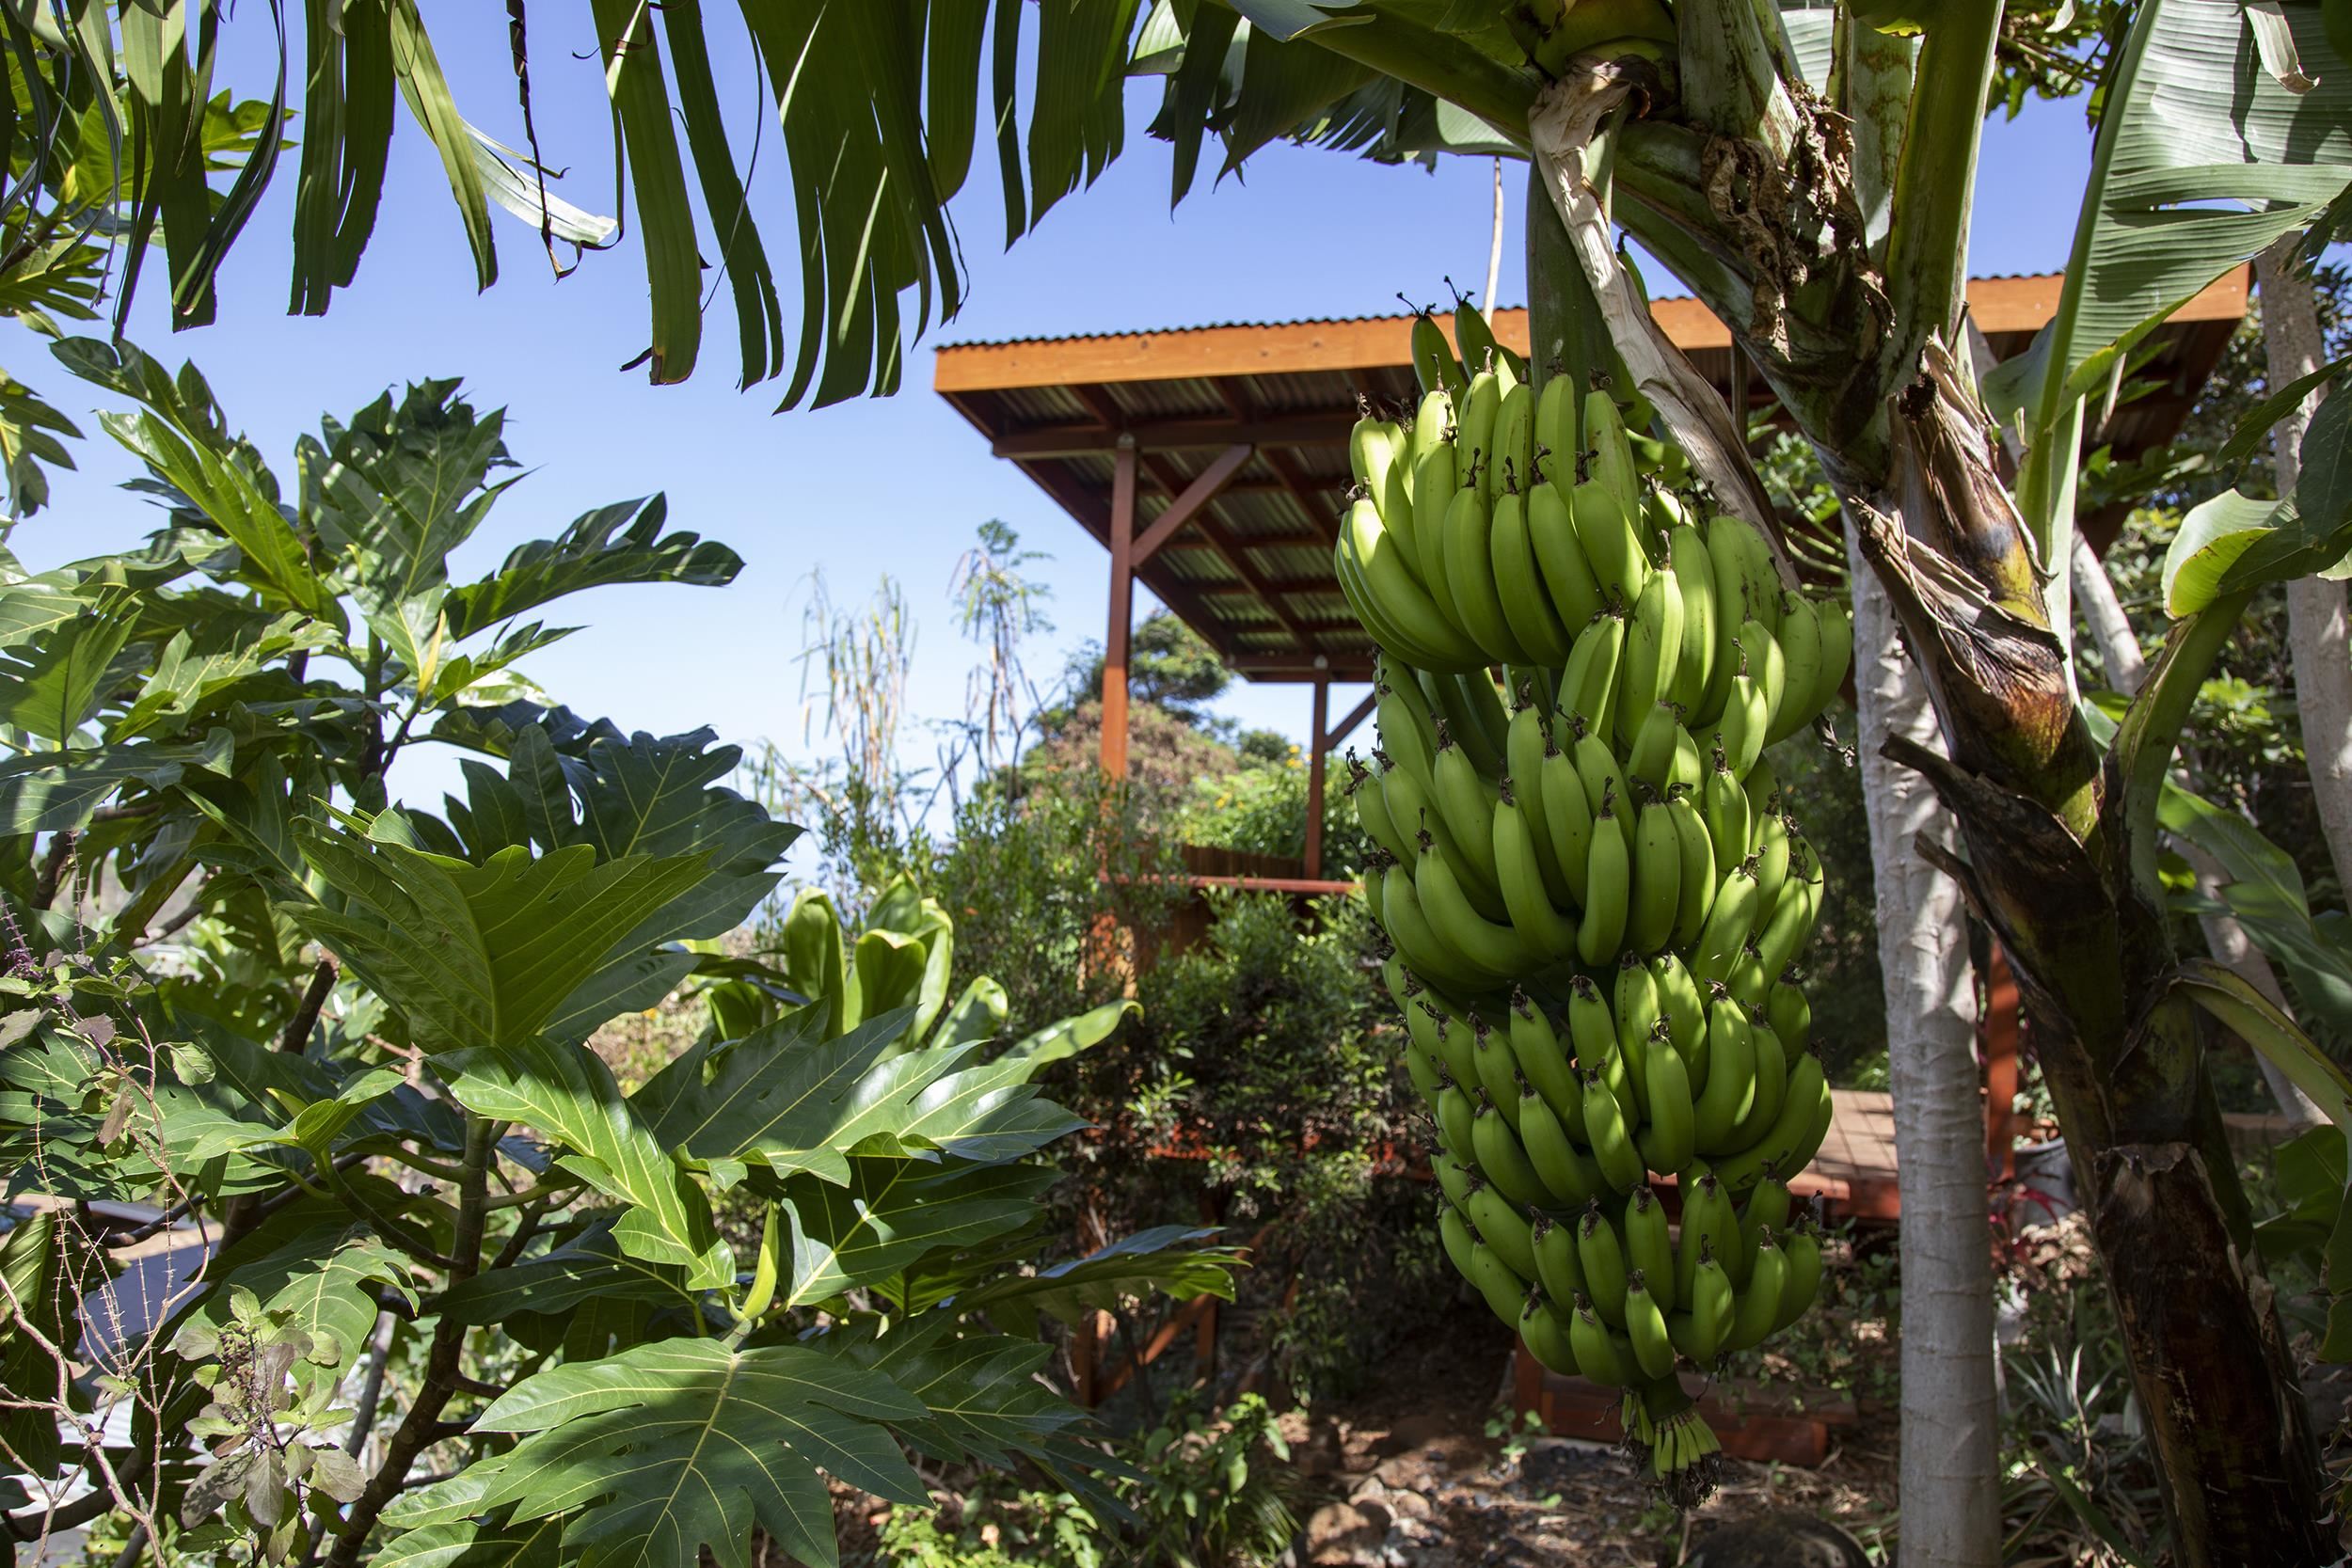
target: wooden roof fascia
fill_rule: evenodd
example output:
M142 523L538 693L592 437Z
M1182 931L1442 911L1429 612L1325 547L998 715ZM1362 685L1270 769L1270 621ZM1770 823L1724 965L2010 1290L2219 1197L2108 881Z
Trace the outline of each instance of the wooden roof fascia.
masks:
M1413 317L1402 315L1354 320L1232 325L1002 343L950 345L937 351L934 386L942 393L1175 379L1218 380L1227 377L1322 372L1346 374L1394 368L1407 362L1404 353ZM2036 331L2054 315L2064 277L2055 275L1971 279L1966 303L1979 328L1989 334ZM1706 306L1693 298L1655 300L1652 313L1677 347L1688 351L1729 348L1732 335ZM2240 319L2250 294L2250 269L2240 265L2185 303L2169 319L2177 324ZM1524 308L1496 311L1491 323L1499 341L1524 354L1530 335Z

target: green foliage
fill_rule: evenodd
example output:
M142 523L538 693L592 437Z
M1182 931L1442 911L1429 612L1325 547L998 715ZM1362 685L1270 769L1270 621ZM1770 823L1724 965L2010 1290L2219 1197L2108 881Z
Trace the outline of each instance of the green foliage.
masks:
M895 1508L882 1528L882 1560L909 1568L1099 1568L1115 1561L1165 1564L1171 1568L1268 1568L1290 1544L1298 1528L1299 1484L1275 1412L1261 1396L1248 1394L1219 1413L1206 1414L1189 1398L1178 1401L1163 1425L1120 1447L1129 1468L1116 1487L1134 1523L1124 1532L1108 1532L1069 1495L1025 1490L1006 1491L985 1480L939 1513Z
M1184 844L1298 860L1305 853L1310 772L1298 748L1284 739L1279 756L1248 765L1221 777L1196 777L1191 797L1169 829ZM1326 772L1324 873L1330 878L1348 877L1360 864L1369 843L1347 799L1347 769L1331 766Z
M510 484L501 415L477 413L449 382L424 382L304 439L288 485L238 436L192 366L173 375L135 349L75 340L58 357L138 406L103 423L144 462L168 519L145 548L0 584L8 816L0 821L0 1157L33 1192L200 1215L213 1248L196 1291L122 1316L102 1304L106 1242L75 1209L49 1211L0 1241L0 1361L14 1397L1 1432L49 1501L8 1522L14 1537L119 1510L199 1561L323 1552L332 1568L366 1560L749 1561L756 1535L812 1563L835 1558L826 1477L908 1503L924 1497L910 1454L935 1465L1028 1464L1087 1504L1115 1513L1077 1411L1043 1382L1039 1324L1160 1294L1230 1293L1229 1255L1195 1229L1158 1228L1054 1264L1043 1148L1082 1124L1040 1092L1040 1073L1114 1037L1134 1010L1122 1000L1006 1038L1004 989L959 972L955 918L902 879L873 889L852 924L805 889L765 948L731 935L771 895L798 831L725 784L741 759L707 733L631 736L545 703L515 665L554 636L513 618L609 581L725 582L739 565L731 550L663 527L660 499L600 509L469 583L448 566ZM628 1085L587 1043L610 1020L675 1005L683 989L697 1021L690 1045ZM389 775L407 747L454 747L462 783L435 811L391 800ZM122 1418L135 1441L103 1452L83 1438Z
M1370 1374L1383 1350L1412 1331L1439 1299L1437 1254L1414 1184L1386 1178L1416 1137L1391 1014L1370 985L1370 919L1357 898L1318 899L1303 923L1286 897L1259 894L1212 895L1213 922L1200 943L1161 960L1136 979L1144 1018L1130 1035L1076 1064L1071 1103L1104 1130L1085 1149L1089 1185L1122 1225L1189 1211L1201 1184L1216 1197L1232 1232L1255 1240L1250 1288L1276 1367L1295 1396L1311 1400L1349 1391Z

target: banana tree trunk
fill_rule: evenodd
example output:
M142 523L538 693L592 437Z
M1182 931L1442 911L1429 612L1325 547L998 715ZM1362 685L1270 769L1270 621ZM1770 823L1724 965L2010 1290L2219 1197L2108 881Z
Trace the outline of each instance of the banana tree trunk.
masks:
M1944 345L1949 322L1852 315L1849 332L1876 334L1834 355L1801 354L1787 311L1760 306L1831 293L1854 272L1854 208L1819 160L1777 162L1754 142L1739 203L1673 192L1692 256L1734 257L1749 270L1746 310L1718 309L1815 446L1849 519L1859 554L1883 586L1938 716L1944 752L1893 735L1882 754L1921 775L1958 823L1959 851L1919 844L1992 928L2016 974L2110 1292L2152 1450L2163 1479L2175 1568L2334 1563L2319 1497L2317 1452L2204 1066L2199 1016L2180 990L2154 871L2153 796L2196 682L2234 614L2183 623L2151 681L2168 700L2138 705L2104 758L2074 705L2065 641L2050 621L2048 580L1986 444L1994 421ZM1729 509L1754 505L1745 455L1723 443L1724 405L1624 295L1597 198L1591 141L1607 114L1657 81L1619 63L1596 62L1541 94L1529 122L1534 151L1619 347L1676 435ZM1830 217L1811 235L1774 230L1772 245L1739 244L1740 212L1784 208L1800 196ZM1910 345L1875 388L1857 379L1889 341ZM1981 114L1981 95L1960 94L1966 118ZM1923 54L1921 83L1943 79Z
M1852 573L1863 797L1869 826L1902 1206L1900 1442L1901 1562L1904 1568L1995 1568L1999 1561L1998 1429L1989 1215L1976 1043L1977 1005L1959 887L1922 858L1915 844L1922 835L1949 850L1953 824L1921 777L1888 759L1883 749L1896 736L1923 746L1932 742L1936 723L1919 676L1900 643L1887 594L1858 559Z
M2286 584L2291 657L2297 711L2314 802L2340 887L2352 894L2352 641L2347 640L2346 597L2344 583L2313 577L2296 579ZM2312 282L2293 262L2297 241L2291 235L2260 258L2256 266L2270 385L2280 388L2318 369L2323 346ZM2316 388L2279 421L2272 433L2274 464L2281 495L2296 483L2297 456L2304 432L2325 393Z
M2110 689L2129 698L2140 689L2146 672L2145 661L2105 566L2078 531L2073 538L2072 560L2074 597L2101 656ZM2200 928L2214 958L2248 981L2280 1011L2292 1018L2292 1009L2271 963L2234 917L2217 908L2199 915ZM2326 1117L2265 1052L2254 1051L2252 1057L2281 1114L2297 1128L2316 1127ZM2210 904L2218 906L2227 878L2219 862L2199 845L2176 838L2175 846L2197 876L2201 895Z

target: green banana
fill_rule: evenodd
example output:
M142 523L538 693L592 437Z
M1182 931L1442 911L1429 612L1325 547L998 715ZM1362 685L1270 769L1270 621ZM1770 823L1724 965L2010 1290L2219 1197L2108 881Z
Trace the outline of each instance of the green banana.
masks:
M1617 1033L1613 1009L1592 980L1581 974L1570 978L1567 1017L1576 1067L1597 1071L1617 1051Z
M1414 485L1419 486L1421 461L1432 451L1450 444L1453 425L1453 402L1451 394L1442 386L1426 390L1417 404L1407 450L1408 465Z
M1770 974L1755 943L1751 942L1744 945L1734 961L1725 983L1734 997L1743 1006L1753 1010L1760 1009L1769 991Z
M1751 1011L1748 1020L1748 1043L1755 1053L1755 1072L1757 1076L1757 1092L1731 1136L1740 1145L1747 1145L1763 1136L1781 1117L1781 1100L1788 1092L1788 1056L1780 1039L1762 1014Z
M1469 489L1476 485L1478 470L1486 466L1491 451L1495 421L1500 408L1502 386L1491 372L1470 363L1471 376L1467 392L1457 406L1455 446L1455 490Z
M1669 783L1682 730L1673 706L1661 701L1651 707L1629 740L1625 764L1627 772L1654 789L1663 791Z
M1648 1290L1643 1271L1636 1269L1629 1275L1626 1303L1626 1330L1637 1364L1645 1376L1662 1379L1673 1372L1676 1354L1660 1305Z
M1574 723L1605 744L1614 720L1619 667L1625 644L1627 627L1625 618L1612 607L1580 631L1564 671L1560 689L1561 706Z
M1519 1337L1537 1360L1549 1370L1568 1376L1578 1375L1580 1369L1575 1357L1570 1335L1551 1307L1538 1296L1531 1296L1523 1303L1518 1326Z
M1592 818L1590 801L1573 758L1558 747L1555 736L1547 730L1541 766L1539 793L1542 797L1550 854L1565 884L1567 895L1561 907L1581 909L1587 899Z
M1626 1207L1624 1224L1625 1251L1629 1270L1647 1276L1649 1291L1663 1313L1676 1308L1676 1268L1670 1229L1665 1209L1651 1187L1644 1183L1633 1188Z
M1790 592L1783 596L1783 614L1777 640L1785 663L1783 698L1767 731L1767 744L1790 736L1819 714L1829 699L1820 689L1825 667L1820 616L1814 605L1801 595Z
M1453 842L1448 847L1451 856L1473 869L1480 882L1501 889L1494 849L1493 811L1497 793L1463 747L1455 743L1454 727L1441 720L1438 726L1438 747L1434 760L1432 799Z
M1445 519L1455 493L1454 443L1447 437L1422 453L1415 462L1412 542L1418 575L1435 605L1450 618L1454 611L1445 556ZM1456 630L1467 634L1467 629L1455 623Z
M1629 613L1646 585L1652 568L1623 502L1600 481L1589 480L1576 484L1568 500L1577 538L1604 600Z
M1575 1147L1563 1124L1543 1098L1530 1089L1521 1101L1519 1133L1528 1159L1554 1204L1569 1210L1594 1199L1607 1187L1595 1159Z
M1514 1273L1496 1251L1482 1239L1471 1247L1466 1275L1486 1299L1491 1310L1506 1323L1517 1324L1528 1285Z
M1576 1221L1557 1222L1549 1214L1539 1214L1533 1229L1537 1278L1545 1292L1555 1302L1572 1301L1587 1290L1575 1238Z
M1504 1041L1496 1038L1483 1018L1473 1012L1470 1023L1475 1080L1489 1103L1495 1106L1514 1132L1518 1131L1519 1087L1515 1058Z
M1740 628L1739 642L1749 662L1751 674L1763 697L1764 721L1759 731L1746 744L1759 756L1785 703L1787 670L1786 657L1773 633L1758 620L1744 621ZM1747 769L1739 768L1735 757L1735 771L1744 774Z
M1667 560L1673 568L1682 599L1682 643L1666 697L1688 712L1697 713L1712 674L1717 647L1715 582L1712 568L1700 530L1685 521L1666 529Z
M1689 1071L1679 1052L1674 1047L1671 1025L1661 1019L1644 1059L1646 1088L1647 1123L1640 1140L1647 1166L1666 1173L1685 1169L1695 1150L1695 1099Z
M1822 1276L1822 1257L1820 1242L1808 1227L1800 1227L1783 1235L1780 1247L1784 1267L1779 1307L1771 1331L1777 1332L1789 1326L1810 1307L1818 1295Z
M1476 671L1445 675L1422 672L1424 689L1431 694L1434 716L1445 719L1483 776L1495 776L1502 770L1508 720L1491 677L1484 667Z
M1731 1325L1722 1347L1726 1354L1736 1354L1757 1346L1772 1333L1780 1310L1781 1294L1786 1276L1786 1265L1772 1231L1765 1229L1759 1237L1756 1254L1747 1280L1739 1290Z
M1581 444L1578 427L1574 381L1557 366L1548 374L1536 398L1534 431L1534 455L1539 461L1549 452L1553 460L1573 463L1573 455Z
M1627 799L1627 783L1613 752L1597 733L1581 728L1572 715L1569 721L1574 740L1571 755L1597 823L1604 801L1613 796L1621 800ZM1632 814L1629 811L1617 813L1619 834L1629 853L1634 841Z
M1549 1019L1532 1003L1523 990L1515 990L1510 1002L1508 1037L1519 1072L1546 1101L1565 1127L1581 1127L1581 1091L1568 1064L1566 1054Z
M1697 743L1687 727L1679 727L1676 738L1676 752L1668 772L1669 787L1679 786L1695 795L1703 788L1706 773L1706 768Z
M1852 627L1850 614L1845 605L1836 599L1823 599L1817 604L1822 653L1818 690L1819 705L1823 707L1839 698L1850 668L1852 651Z
M1499 401L1492 438L1493 451L1480 479L1489 505L1497 504L1507 486L1523 489L1533 483L1533 460L1534 392L1525 382L1516 382L1505 389Z
M1588 862L1586 903L1577 926L1577 954L1586 965L1598 968L1616 953L1627 932L1631 869L1625 839L1615 829L1614 792L1613 787L1605 789L1596 814Z
M1677 1251L1677 1284L1678 1298L1698 1307L1697 1280L1701 1260L1711 1257L1720 1270L1726 1256L1737 1252L1737 1212L1712 1173L1704 1174L1686 1188Z
M1473 1116L1471 1155L1480 1171L1514 1207L1523 1210L1546 1203L1549 1194L1518 1138L1501 1111L1483 1099Z
M1701 1240L1688 1296L1687 1331L1677 1337L1677 1347L1693 1362L1703 1368L1710 1365L1721 1351L1735 1310L1735 1296L1729 1280L1709 1242Z
M1492 845L1498 879L1512 925L1522 941L1539 956L1539 966L1564 959L1577 948L1578 926L1552 906L1542 878L1538 843L1520 809L1511 778L1502 780L1501 799L1493 813Z
M1649 964L1658 985L1659 997L1677 1053L1682 1056L1694 1087L1704 1080L1705 997L1698 984L1677 955L1670 950L1654 957Z
M1676 927L1682 883L1680 862L1681 836L1663 800L1645 784L1645 799L1641 811L1632 864L1632 891L1622 938L1629 952L1646 955L1663 948Z
M1585 1290L1599 1316L1612 1327L1622 1327L1627 1268L1620 1240L1596 1199L1577 1222L1577 1251L1585 1281Z
M1777 974L1785 971L1811 936L1820 909L1819 884L1796 876L1786 880L1756 944L1766 974Z
M1483 371L1492 376L1505 365L1490 325L1486 317L1468 297L1457 294L1454 315L1454 339L1462 362L1474 377Z
M1454 618L1483 653L1482 665L1497 659L1525 662L1531 657L1515 637L1505 617L1493 567L1491 509L1483 486L1474 484L1457 491L1450 503L1444 524L1445 570Z
M1759 934L1770 918L1786 879L1790 861L1790 842L1787 823L1778 808L1778 798L1776 794L1756 821L1753 855L1756 863L1756 902L1750 936Z
M1599 484L1623 513L1629 532L1641 498L1640 479L1620 411L1612 396L1595 394L1584 399L1584 449L1588 455L1590 482ZM1625 585L1629 603L1639 589L1639 583Z
M1735 778L1744 779L1759 758L1770 721L1769 706L1760 680L1748 667L1747 644L1736 637L1731 650L1736 670L1729 682L1713 740Z
M1402 863L1386 868L1382 875L1381 916L1386 932L1415 971L1465 990L1485 990L1498 977L1486 975L1436 933L1422 910L1410 869Z
M1349 507L1338 549L1340 561L1358 575L1366 608L1374 611L1375 635L1385 626L1408 645L1394 650L1409 662L1423 669L1454 671L1482 668L1486 661L1479 643L1462 633L1430 595L1382 523L1376 507L1368 499L1359 499Z
M1473 1183L1470 1191L1465 1211L1482 1240L1523 1280L1533 1281L1537 1275L1530 1223L1506 1202L1492 1184Z
M1466 1212L1470 1191L1480 1180L1473 1169L1454 1155L1440 1149L1432 1160L1432 1166L1438 1181L1450 1205Z
M1620 957L1612 1000L1615 1038L1620 1050L1640 1050L1665 1014L1655 976L1638 955L1629 952Z
M1409 672L1400 671L1384 658L1375 668L1375 709L1382 749L1399 765L1412 770L1424 791L1431 787L1434 777L1436 718L1419 683ZM1411 825L1400 819L1400 828Z
M1746 946L1756 898L1756 868L1752 858L1736 864L1721 885L1693 950L1691 965L1693 975L1701 982L1726 980Z
M1680 877L1674 927L1668 938L1671 945L1688 948L1696 942L1712 903L1717 884L1713 840L1696 808L1692 804L1688 787L1677 784L1669 789L1666 806L1677 840L1677 866Z
M1811 1009L1802 988L1786 973L1772 987L1767 999L1767 1016L1787 1051L1803 1053L1810 1044Z
M1411 846L1409 839L1401 832L1388 810L1379 780L1382 773L1393 763L1384 760L1385 753L1375 752L1375 762L1380 764L1377 770L1364 770L1352 777L1346 788L1346 798L1354 807L1359 822L1368 836L1393 856L1403 859Z
M1740 1206L1740 1245L1745 1267L1751 1272L1762 1234L1768 1229L1776 1235L1786 1230L1791 1204L1789 1189L1776 1177L1769 1172L1748 1195L1746 1202Z
M1830 1126L1834 1108L1831 1094L1818 1057L1809 1053L1800 1055L1789 1071L1780 1114L1763 1137L1746 1148L1716 1162L1715 1169L1726 1187L1737 1192L1751 1184L1768 1169L1793 1172L1802 1170L1818 1149Z
M1457 1082L1443 1086L1438 1098L1436 1120L1443 1148L1460 1161L1475 1163L1476 1156L1473 1145L1476 1113L1469 1094Z
M1536 866L1546 893L1554 906L1571 908L1579 905L1558 856L1550 830L1550 808L1544 797L1544 758L1553 749L1547 726L1531 689L1522 685L1508 724L1505 742L1506 775L1519 784L1518 807L1536 847Z
M1482 826L1482 837L1475 842L1483 854L1475 861L1454 838L1433 790L1423 785L1408 769L1399 768L1382 777L1384 802L1400 833L1405 836L1415 853L1406 858L1408 866L1418 856L1418 847L1424 832L1447 854L1476 910L1487 919L1500 922L1509 918L1498 887L1479 863L1491 854L1491 828Z
M1456 1084L1478 1085L1481 1082L1476 1069L1474 1031L1462 1020L1449 1015L1425 999L1421 1004L1429 1023L1435 1048L1431 1053Z
M1462 956L1471 973L1484 973L1498 982L1537 966L1538 956L1511 926L1489 921L1473 908L1444 850L1433 841L1424 844L1412 871L1412 884L1429 927L1449 948Z
M1526 520L1532 546L1541 569L1544 587L1561 622L1573 636L1580 636L1605 604L1603 593L1577 534L1567 495L1555 482L1534 484L1526 497Z
M1628 1120L1614 1095L1603 1091L1600 1073L1589 1071L1582 1081L1585 1129L1590 1146L1605 1180L1617 1192L1628 1192L1645 1180L1645 1165L1629 1129Z
M1569 1336L1578 1370L1587 1380L1605 1386L1625 1387L1633 1378L1631 1347L1604 1324L1587 1296L1579 1295L1569 1327Z
M1675 572L1669 564L1648 574L1629 621L1615 718L1615 732L1621 743L1630 748L1640 726L1657 706L1671 685L1682 641L1682 601Z
M1458 1274L1466 1278L1470 1277L1472 1259L1477 1243L1463 1214L1451 1204L1440 1204L1439 1227L1443 1247Z
M1491 571L1508 631L1535 664L1557 669L1567 659L1572 644L1570 628L1564 625L1543 585L1530 532L1527 499L1509 476L1492 503L1489 531Z
M1444 332L1429 311L1418 311L1411 331L1411 352L1417 381L1424 392L1447 391L1451 400L1457 400L1467 391L1467 379Z
M1724 752L1717 750L1714 766L1706 782L1699 807L1710 841L1714 863L1722 869L1736 866L1747 859L1753 833L1752 806L1735 773L1729 768ZM1401 816L1397 819L1400 828L1410 829L1412 822Z
M1694 1101L1693 1142L1698 1152L1710 1157L1744 1147L1736 1140L1736 1129L1752 1105L1755 1093L1754 1047L1753 1034L1743 1009L1719 986L1708 1007L1709 1067L1705 1085Z

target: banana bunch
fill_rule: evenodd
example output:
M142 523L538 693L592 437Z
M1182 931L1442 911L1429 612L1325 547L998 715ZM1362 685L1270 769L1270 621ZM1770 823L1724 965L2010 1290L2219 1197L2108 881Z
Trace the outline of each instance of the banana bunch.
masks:
M1714 1442L1676 1375L1756 1345L1808 1307L1820 1281L1820 1240L1793 1211L1787 1180L1808 1164L1830 1128L1830 1088L1809 1046L1810 1008L1790 973L1822 907L1823 872L1784 800L1765 748L1813 721L1843 685L1851 632L1842 607L1786 589L1768 542L1749 522L1700 509L1670 488L1684 468L1671 445L1635 442L1610 397L1594 392L1572 418L1568 377L1555 372L1538 394L1500 351L1467 376L1426 315L1415 326L1415 360L1427 388L1410 429L1366 415L1351 443L1359 486L1335 553L1343 590L1382 651L1375 691L1379 743L1347 786L1375 851L1366 894L1390 944L1385 978L1405 1017L1406 1064L1438 1125L1442 1241L1454 1263L1546 1365L1626 1389L1627 1426L1674 1496L1696 1495ZM1676 1214L1652 1178L1672 1178Z

